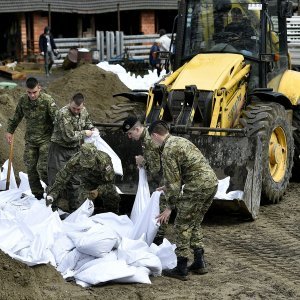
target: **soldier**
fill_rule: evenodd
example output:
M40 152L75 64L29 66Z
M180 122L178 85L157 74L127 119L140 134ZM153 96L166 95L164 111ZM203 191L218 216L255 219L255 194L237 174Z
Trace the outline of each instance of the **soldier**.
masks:
M157 176L160 170L160 160L159 147L154 144L151 139L147 130L136 117L130 116L123 122L122 129L124 133L129 137L127 138L137 141L141 141L142 147L143 155L139 155L135 156L136 163L138 167L144 167L148 175L153 176Z
M56 202L60 192L70 180L75 173L80 181L79 196L75 202L75 210L88 198L94 201L96 207L100 207L103 211L109 211L118 214L120 198L113 183L115 175L110 156L106 153L98 150L94 144L86 143L80 147L79 152L75 153L65 165L57 174L53 185L49 187L48 191L47 202Z
M49 185L53 184L57 173L75 153L79 151L80 146L83 142L84 137L91 137L93 130L97 130L93 125L89 115L84 105L85 98L82 93L75 93L68 104L59 110L54 124L54 128L49 149L48 166ZM73 177L66 186L67 196L69 203L69 210L73 211L76 209L75 200L78 195L78 181Z
M166 270L164 275L176 278L183 280L187 280L188 270L187 266L188 256L191 248L194 253L194 261L189 268L190 271L199 274L207 273L206 265L204 259L204 247L201 226L204 216L211 204L214 196L217 190L218 180L214 172L201 152L193 143L184 138L170 135L167 123L163 121L154 121L149 128L149 133L153 141L162 148L162 162L164 185L162 188L166 195L168 206L158 217L159 223L167 223L169 219L172 209L177 208L177 215L175 221L175 228L177 263L177 267L171 270Z
M7 128L6 139L9 144L11 144L13 134L24 116L26 123L25 141L24 162L27 169L28 177L31 190L33 194L37 199L41 199L43 196L44 190L40 182L40 178L48 185L47 170L47 164L49 143L53 129L53 124L57 110L56 104L51 96L41 91L41 87L36 78L31 77L26 80L27 93L20 98L13 117L9 119Z
M127 134L128 138L136 141L141 141L142 147L143 155L139 155L135 156L136 163L138 167L144 167L147 172L148 177L149 181L150 187L155 190L158 186L160 181L161 176L161 172L160 151L158 146L153 143L147 129L146 129L136 117L130 115L124 122L122 126L123 132ZM158 245L162 243L164 235L165 229L163 225L161 225L153 242ZM160 200L160 208L164 207L165 203L165 199L164 195L161 195Z

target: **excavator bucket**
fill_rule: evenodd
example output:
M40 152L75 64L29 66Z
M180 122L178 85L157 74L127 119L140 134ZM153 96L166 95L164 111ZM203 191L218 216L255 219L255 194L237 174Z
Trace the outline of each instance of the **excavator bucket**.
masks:
M213 205L222 208L229 208L250 216L253 220L257 218L260 205L262 180L262 143L259 137L253 137L221 136L211 136L207 135L195 136L191 135L189 138L201 151L208 160L216 173L219 180L223 179L229 176L230 180L229 186L226 192L228 195L234 191L243 191L242 197L234 198L229 197L230 201L226 196L217 200L215 197Z
M213 205L217 207L228 208L250 216L252 219L256 219L259 210L261 194L262 168L262 144L259 137L231 136L219 136L201 135L197 134L188 134L188 139L192 141L201 151L208 160L220 180L230 176L230 183L226 194L235 191L243 191L242 197L230 200L226 197L219 199L215 199ZM140 143L131 140L119 130L101 129L103 139L111 146L122 161L123 169L123 176L117 176L116 180L116 184L124 194L136 194L138 182L138 173L135 161L135 155L141 154L142 149Z

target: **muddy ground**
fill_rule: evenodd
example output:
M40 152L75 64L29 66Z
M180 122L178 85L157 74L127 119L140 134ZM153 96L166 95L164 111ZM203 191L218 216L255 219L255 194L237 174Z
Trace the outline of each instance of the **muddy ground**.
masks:
M112 284L84 289L71 282L65 282L60 275L52 266L43 265L30 268L8 257L0 251L0 299L119 299L215 299L300 299L300 183L291 182L286 194L281 202L275 205L261 206L259 217L255 222L244 221L239 214L222 213L211 210L205 219L203 226L204 230L206 246L206 258L209 268L209 273L201 276L191 275L189 281L184 282L164 277L151 278L152 284ZM173 241L172 225L169 226L166 238Z

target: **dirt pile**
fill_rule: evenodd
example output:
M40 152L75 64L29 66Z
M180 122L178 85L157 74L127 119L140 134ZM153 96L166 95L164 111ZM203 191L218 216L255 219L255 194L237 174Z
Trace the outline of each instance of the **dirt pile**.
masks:
M79 286L68 284L55 269L55 268L49 265L41 265L33 267L30 267L16 260L11 258L0 250L0 278L1 284L0 295L0 299L20 300L25 299L35 300L46 299L71 299L74 292L75 291L84 298L90 296L90 291L81 289Z
M116 123L120 123L130 114L141 116L145 110L145 104L131 102L127 99L123 97L113 97L115 94L129 91L128 87L121 82L116 74L104 70L94 65L88 64L84 64L77 68L66 72L62 70L55 70L54 74L46 80L43 76L36 76L40 81L44 90L52 96L60 108L67 104L74 93L81 92L86 96L86 106L94 122ZM1 139L0 164L2 165L9 156L9 147L4 138L8 120L13 114L19 98L25 91L24 82L18 82L19 86L11 90L0 90L0 123L2 126L0 128ZM23 120L16 131L14 141L14 168L16 175L21 171L26 171L23 162L25 121Z
M127 117L129 113L134 113L141 105L129 101L123 97L113 97L113 95L123 92L128 92L129 88L124 85L119 79L117 75L111 72L108 72L94 65L85 64L77 68L72 70L64 76L50 83L46 90L49 94L53 95L59 106L64 106L69 100L75 92L80 92L84 94L86 98L86 105L94 121L99 122L118 122Z

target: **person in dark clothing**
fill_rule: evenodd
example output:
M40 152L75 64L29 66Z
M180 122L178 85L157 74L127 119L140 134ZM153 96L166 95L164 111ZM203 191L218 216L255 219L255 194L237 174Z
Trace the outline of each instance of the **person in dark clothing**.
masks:
M50 26L49 28L48 26L44 28L44 33L40 35L39 40L39 46L41 53L44 57L45 65L45 70L46 76L50 76L48 75L51 74L51 68L54 62L55 55L59 54L58 53L53 37L50 31Z
M158 52L160 51L159 44L159 40L156 40L153 44L150 50L149 57L149 61L152 68L152 70L157 70L157 75L160 76L161 70L161 66L160 59L158 57Z
M225 33L232 34L231 39L231 43L236 49L240 50L244 49L249 50L251 51L253 47L254 42L250 39L256 35L254 30L249 20L243 14L243 13L240 8L236 7L233 7L230 12L232 20L232 22L227 25L224 30Z

